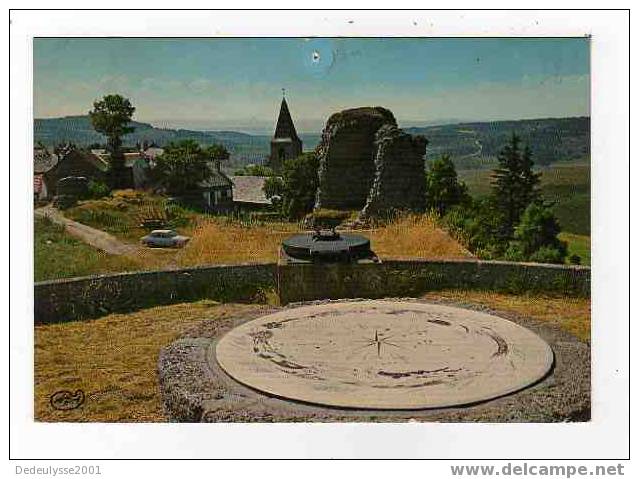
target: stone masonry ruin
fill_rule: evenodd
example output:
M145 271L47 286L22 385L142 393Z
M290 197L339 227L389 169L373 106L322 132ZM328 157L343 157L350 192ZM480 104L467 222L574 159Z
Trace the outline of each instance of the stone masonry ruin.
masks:
M320 162L319 173L319 186L316 198L316 208L361 210L361 217L375 216L391 210L423 210L425 200L424 159L427 141L424 137L411 135L399 129L393 113L382 107L363 107L343 111L332 115L324 128L321 141L317 149Z

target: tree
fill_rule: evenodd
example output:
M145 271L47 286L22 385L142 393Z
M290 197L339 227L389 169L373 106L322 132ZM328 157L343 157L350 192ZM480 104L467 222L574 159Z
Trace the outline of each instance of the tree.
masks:
M561 231L560 226L550 207L540 201L534 201L526 208L514 233L514 238L506 254L509 259L522 260L528 260L538 262L563 263L567 253L566 243L559 240L558 235Z
M286 160L282 166L282 177L268 177L263 188L268 198L280 197L282 214L291 219L298 219L313 210L315 202L315 196L319 181L318 176L319 160L314 152L300 154L297 158Z
M220 168L220 163L228 161L230 157L230 153L228 151L223 145L219 144L212 144L204 150L205 155L215 164L216 168Z
M124 186L124 166L125 168L124 156L121 150L123 136L133 132L134 128L129 125L135 109L127 98L117 94L106 95L102 100L96 100L93 104L93 109L89 113L90 119L94 129L107 137L107 149L110 154L110 164L112 172L112 182L114 187L119 187Z
M280 210L284 214L282 203L282 199L284 192L284 183L282 178L278 176L273 175L266 178L263 186L263 190L266 197L271 201L271 205L277 210Z
M426 192L427 208L436 210L440 215L444 215L449 208L456 205L467 204L470 198L465 184L459 181L454 164L448 155L444 155L439 159L433 161L429 170L426 174Z
M183 140L176 143L172 142L164 148L163 154L156 158L156 165L152 171L156 181L165 186L169 193L179 195L184 194L197 187L200 182L208 178L211 174L209 163L211 158L208 151L202 150L198 143L193 140Z
M527 145L522 152L520 148L520 138L514 133L509 142L501 151L498 157L499 167L493 171L492 199L496 208L503 214L504 220L500 234L506 237L512 237L513 229L517 224L522 214L530 203L538 199L540 195L538 187L540 174L533 172L532 152Z

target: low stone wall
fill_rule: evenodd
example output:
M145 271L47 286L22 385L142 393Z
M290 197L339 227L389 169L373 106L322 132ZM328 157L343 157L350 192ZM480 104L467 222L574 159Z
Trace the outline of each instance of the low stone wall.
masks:
M273 263L238 265L222 265L174 270L115 274L40 282L35 284L34 293L35 323L42 324L93 318L114 312L128 312L148 307L209 298L220 301L266 301L266 292L277 290L281 304L321 299L401 297L418 296L428 291L451 288L491 290L514 292L555 292L573 296L590 296L590 268L586 267L468 260L433 261L412 259L408 260L387 260L378 264L301 264L279 265Z
M40 282L35 284L34 296L35 324L51 323L93 318L114 312L128 312L148 307L202 299L207 298L222 301L265 301L265 291L276 289L276 266L273 262L268 264L223 265L174 270L167 270L147 272L136 272Z
M406 296L417 296L431 290L458 288L515 292L554 292L574 296L590 296L590 268L586 267L493 261L461 260L435 261L413 260L386 260L380 264L344 264L316 265L312 264L280 265L278 269L278 288L281 304L321 299L399 297Z

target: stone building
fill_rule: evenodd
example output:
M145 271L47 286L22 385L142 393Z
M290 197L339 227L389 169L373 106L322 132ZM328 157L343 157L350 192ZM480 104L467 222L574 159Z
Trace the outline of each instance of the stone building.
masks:
M298 157L302 152L302 142L297 133L285 98L283 98L281 104L279 115L274 135L271 141L271 145L269 161L269 165L275 172L279 172L285 160Z
M34 187L39 186L39 190L35 191L39 200L48 200L57 194L57 184L60 179L68 177L83 177L89 180L106 181L108 166L106 161L89 151L82 150L71 145L60 148L55 154L39 149L34 150Z
M319 171L319 186L317 191L315 208L323 208L343 210L360 210L362 217L381 215L392 210L422 210L425 205L425 153L427 141L424 137L411 135L398 128L395 118L390 110L380 107L363 107L346 110L332 115L327 122L317 149L320 164Z

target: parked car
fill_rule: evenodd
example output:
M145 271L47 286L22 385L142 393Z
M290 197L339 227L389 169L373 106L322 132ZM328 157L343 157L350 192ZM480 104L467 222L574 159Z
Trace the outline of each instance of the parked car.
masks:
M184 247L190 239L190 238L186 236L178 235L176 231L172 230L164 229L162 230L154 230L149 234L141 238L141 243L151 247Z

